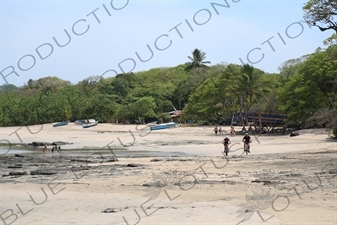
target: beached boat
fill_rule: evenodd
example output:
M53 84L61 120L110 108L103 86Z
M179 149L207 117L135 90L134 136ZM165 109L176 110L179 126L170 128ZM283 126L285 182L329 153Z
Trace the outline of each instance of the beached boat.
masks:
M176 127L176 123L174 122L169 122L171 123L167 123L157 124L155 125L150 127L151 130L157 130L171 128Z
M61 122L55 123L54 122L53 127L56 127L68 125L68 123L66 120L65 122Z
M84 120L76 120L75 123L76 125L80 125L86 123L88 123L88 120L86 119L82 119Z
M90 127L95 126L99 123L93 119L89 119L87 123L82 123L82 127L85 128L89 128Z

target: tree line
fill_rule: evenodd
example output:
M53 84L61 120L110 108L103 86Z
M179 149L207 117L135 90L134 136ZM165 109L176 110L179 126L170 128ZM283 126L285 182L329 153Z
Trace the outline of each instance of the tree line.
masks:
M299 123L305 126L322 126L333 128L336 136L337 134L337 37L334 33L332 36L324 41L326 48L319 48L313 53L284 62L279 68L279 73L271 74L247 64L243 65L223 63L209 66L210 62L206 60L206 53L198 49L192 50L192 55L188 56L189 62L171 68L156 68L141 72L120 74L114 77L104 78L97 76L91 76L75 84L55 77L47 77L36 80L30 79L24 86L4 85L0 86L0 126L12 126L50 123L58 121L73 121L85 118L93 118L101 122L141 123L153 121L164 122L168 121L170 117L167 112L177 109L185 110L181 120L206 121L210 123L216 123L220 117L224 118L230 116L233 112L282 113L287 114L287 123ZM324 5L331 10L336 9L335 4L328 1L309 1L304 7L307 22L323 31L331 29L337 30L331 23L333 13L328 17L320 11ZM330 24L325 30L324 23Z

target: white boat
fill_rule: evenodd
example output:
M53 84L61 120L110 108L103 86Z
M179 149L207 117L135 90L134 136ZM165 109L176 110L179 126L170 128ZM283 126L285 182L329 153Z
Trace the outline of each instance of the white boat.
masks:
M75 121L76 124L81 124L83 128L88 128L94 126L96 126L98 123L98 121L96 121L93 119L89 119L87 120L83 120Z

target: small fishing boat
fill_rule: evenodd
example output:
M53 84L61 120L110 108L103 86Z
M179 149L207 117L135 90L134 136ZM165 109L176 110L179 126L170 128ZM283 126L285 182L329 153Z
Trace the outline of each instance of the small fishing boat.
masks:
M157 124L155 125L150 127L151 130L157 130L171 128L176 127L176 123L174 122L169 122L171 123L167 123Z
M86 122L88 123L83 123L81 124L83 128L88 128L94 126L96 126L98 123L99 122L94 120L94 119L90 119Z
M68 123L66 120L65 122L61 122L55 123L54 122L53 127L56 127L68 125Z

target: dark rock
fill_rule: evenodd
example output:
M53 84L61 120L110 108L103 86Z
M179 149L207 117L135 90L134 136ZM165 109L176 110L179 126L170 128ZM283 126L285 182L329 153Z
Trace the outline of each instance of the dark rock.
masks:
M117 158L114 158L106 160L106 162L115 162L119 160Z
M35 147L43 146L48 145L46 146L53 145L49 142L33 142L28 144L28 145Z
M141 165L137 164L131 163L126 165L128 167L139 167Z
M60 141L59 141L52 142L52 145L61 145L74 144L72 143Z
M81 166L79 167L72 167L71 170L73 171L77 171L88 170L91 168L86 166Z
M299 134L299 133L295 131L296 132L291 132L290 135L290 137L298 136Z
M17 168L21 168L23 167L19 165L15 165L13 166L9 166L6 168L12 168L16 169Z
M146 183L141 186L150 187L163 187L166 185L164 183L158 182L149 182L151 183Z
M77 162L81 162L90 163L94 163L96 162L84 159L70 159L70 161Z
M47 170L35 170L37 171L32 171L31 170L30 175L54 175L58 173Z
M255 180L251 182L254 183L264 183L264 185L269 184L271 184L271 181L265 180Z
M337 174L337 169L333 169L335 170L331 170L330 169L329 174Z
M292 173L292 174L289 175L293 177L299 177L303 175L299 174Z
M103 211L100 212L104 213L113 213L118 212L114 209L112 208L108 208Z
M23 155L15 154L15 157L25 157Z
M154 159L150 160L150 162L156 162L163 161L163 159Z
M236 182L234 181L223 180L225 181L221 181L224 182L226 184L232 185L236 185Z
M17 176L28 175L28 173L24 171L22 172L9 172L9 176Z

